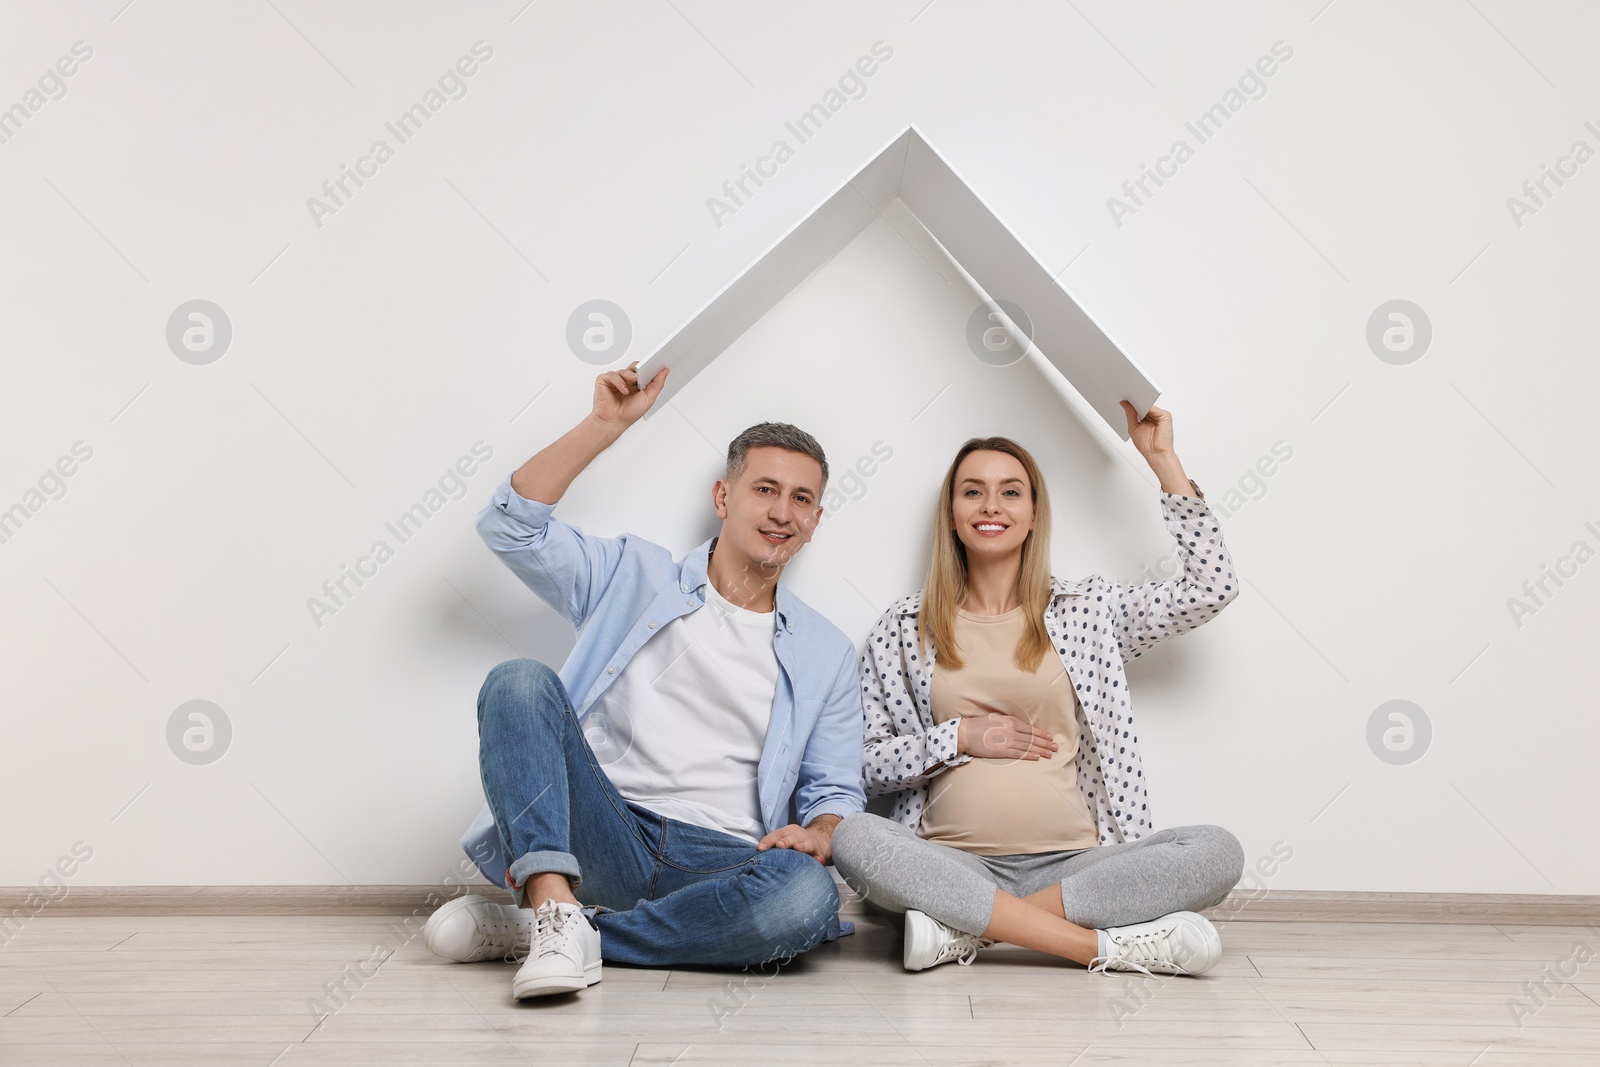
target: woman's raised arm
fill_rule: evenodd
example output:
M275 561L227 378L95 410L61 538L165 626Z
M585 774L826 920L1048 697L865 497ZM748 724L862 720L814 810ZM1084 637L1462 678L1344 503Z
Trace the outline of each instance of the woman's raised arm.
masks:
M1238 585L1230 554L1222 536L1219 521L1204 500L1198 497L1174 452L1171 414L1153 405L1143 420L1138 420L1130 403L1121 401L1128 419L1130 438L1161 481L1163 511L1168 530L1177 540L1184 573L1171 579L1134 585L1114 584L1117 634L1125 659L1137 658L1161 640L1187 632L1206 622L1236 597Z

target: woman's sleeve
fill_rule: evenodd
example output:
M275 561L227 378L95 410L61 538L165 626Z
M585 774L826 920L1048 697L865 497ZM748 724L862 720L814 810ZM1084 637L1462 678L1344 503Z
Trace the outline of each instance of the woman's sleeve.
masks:
M1162 492L1161 499L1166 525L1177 541L1183 565L1183 575L1167 580L1131 585L1112 583L1116 630L1124 659L1134 659L1165 639L1188 632L1211 619L1237 596L1237 578L1216 517L1204 500L1186 495Z
M953 719L925 732L909 689L911 680L906 669L902 636L896 624L899 616L892 610L880 619L869 635L859 663L864 719L863 777L866 796L872 797L918 787L946 768L966 762L972 757L958 752L959 719Z

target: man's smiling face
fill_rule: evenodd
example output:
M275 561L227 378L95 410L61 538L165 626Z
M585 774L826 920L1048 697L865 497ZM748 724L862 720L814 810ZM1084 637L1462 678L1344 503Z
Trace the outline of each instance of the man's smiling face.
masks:
M773 575L810 540L821 517L822 468L818 460L807 454L773 446L751 447L745 454L744 470L731 482L720 478L713 487L714 506L723 523L716 546L718 551L731 550L751 566Z

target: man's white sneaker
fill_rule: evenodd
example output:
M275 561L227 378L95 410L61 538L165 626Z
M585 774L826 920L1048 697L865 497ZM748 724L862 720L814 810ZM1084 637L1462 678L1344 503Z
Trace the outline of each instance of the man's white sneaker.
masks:
M1210 970L1222 957L1221 939L1214 926L1199 914L1181 910L1152 921L1104 930L1109 953L1090 962L1088 971L1135 971L1145 974L1198 975Z
M453 899L436 910L423 927L423 943L438 956L457 962L474 962L491 959L521 958L529 944L534 925L534 911L500 904L475 894Z
M964 966L970 964L979 949L993 945L993 941L956 930L915 909L905 911L903 966L907 971L919 971L953 960Z
M513 995L517 999L582 990L600 981L602 976L601 943L598 928L579 906L547 900L535 910L535 925L529 953L513 980Z

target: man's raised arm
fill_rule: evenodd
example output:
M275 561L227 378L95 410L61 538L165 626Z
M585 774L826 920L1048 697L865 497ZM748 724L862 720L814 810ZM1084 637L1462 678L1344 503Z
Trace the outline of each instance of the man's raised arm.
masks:
M593 409L578 425L535 455L496 488L490 503L477 517L477 530L487 545L536 594L576 626L581 626L602 594L622 555L621 539L587 536L577 527L552 519L551 511L576 476L648 409L663 388L667 372L664 368L643 390L639 388L634 365L598 376Z
M664 386L667 373L665 367L642 390L638 383L635 362L623 370L604 373L596 379L593 410L575 427L533 456L512 475L511 486L524 499L551 504L558 502L576 476L648 410Z

